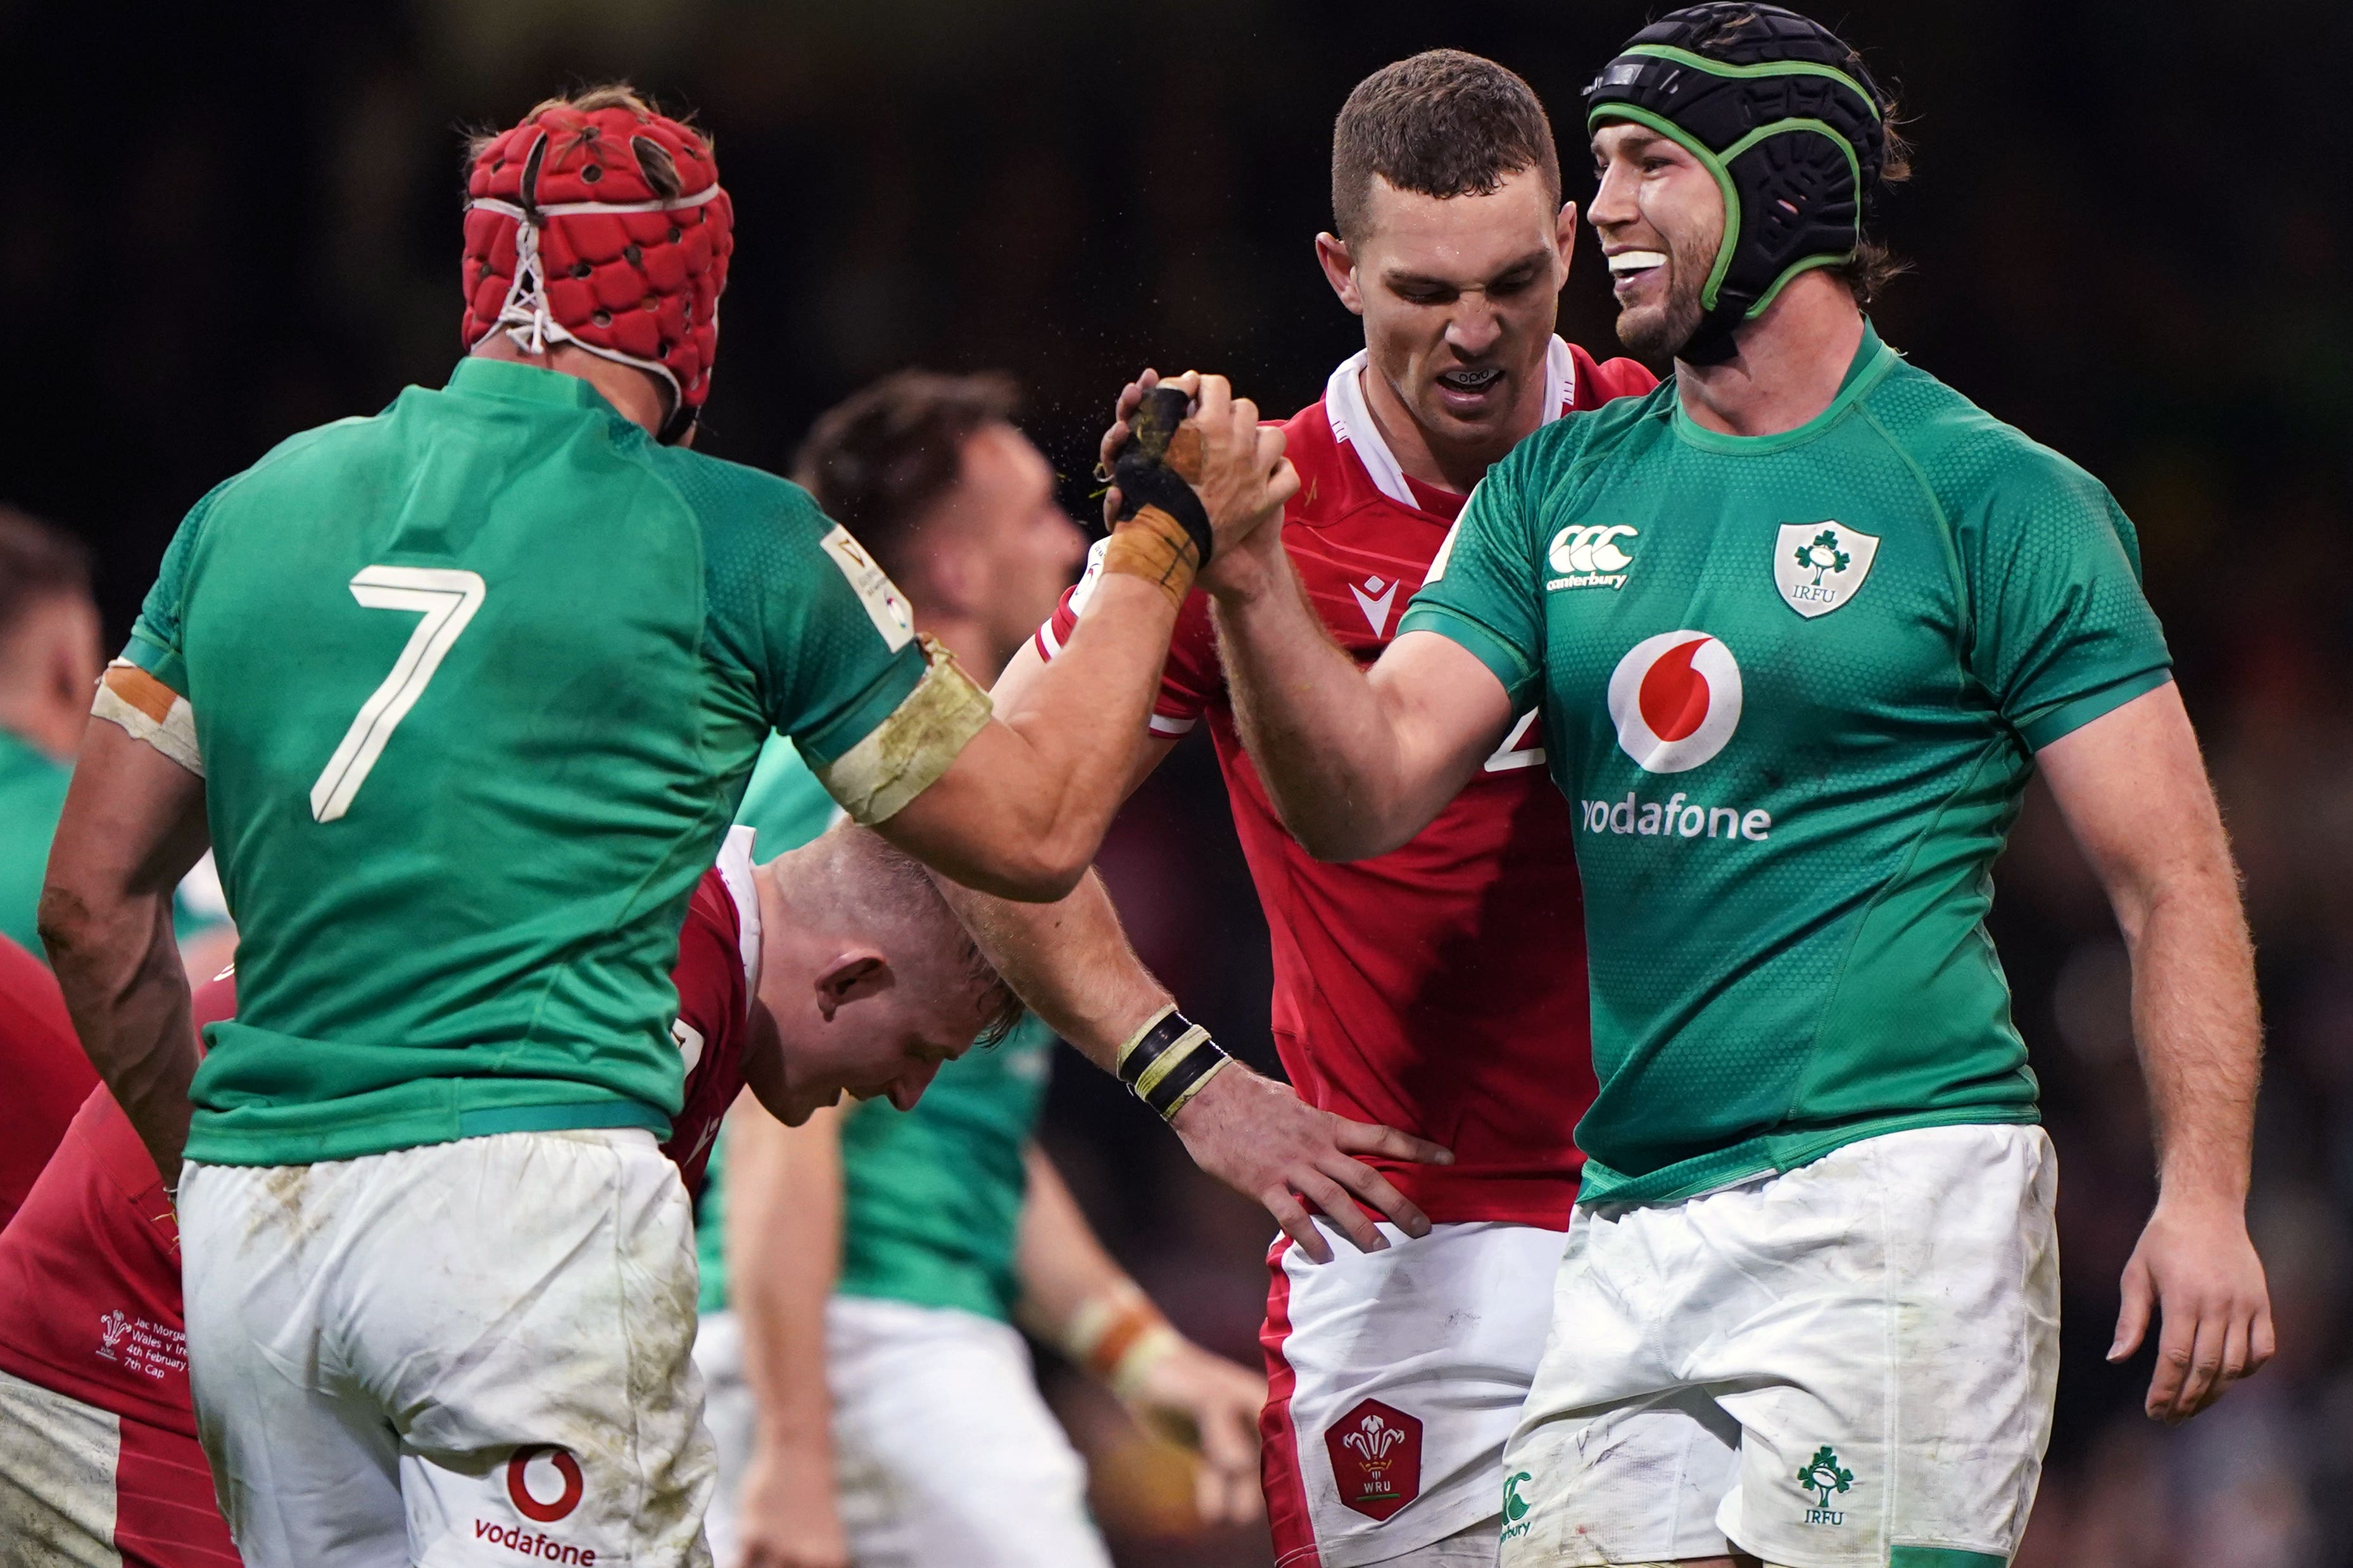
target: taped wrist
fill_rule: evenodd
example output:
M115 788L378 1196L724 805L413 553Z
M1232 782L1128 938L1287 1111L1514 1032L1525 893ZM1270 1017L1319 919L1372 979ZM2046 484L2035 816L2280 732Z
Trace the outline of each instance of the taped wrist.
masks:
M1157 506L1147 506L1116 523L1103 553L1103 571L1141 577L1161 589L1175 605L1181 606L1201 565L1201 555L1192 537L1178 521Z
M1230 1059L1201 1026L1191 1023L1171 1005L1154 1016L1122 1046L1114 1062L1118 1078L1165 1121L1172 1120Z
M1124 1400L1134 1397L1145 1375L1181 1342L1159 1310L1131 1280L1122 1279L1082 1302L1068 1323L1061 1339L1062 1348L1071 1360L1111 1386L1114 1394Z
M1106 553L1105 568L1147 577L1181 600L1193 576L1211 557L1215 540L1208 515L1192 482L1201 476L1199 430L1185 424L1190 399L1179 387L1156 387L1145 395L1130 419L1132 437L1113 463L1113 479L1121 493L1122 508L1113 523L1114 548ZM1127 535L1137 535L1124 552L1117 542Z

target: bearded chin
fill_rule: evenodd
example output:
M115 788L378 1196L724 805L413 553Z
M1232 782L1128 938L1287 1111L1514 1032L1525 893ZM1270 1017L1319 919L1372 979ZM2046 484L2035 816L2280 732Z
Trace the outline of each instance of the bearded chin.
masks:
M1616 327L1622 344L1636 357L1653 361L1672 359L1682 352L1700 328L1704 313L1698 300L1699 288L1683 283L1690 270L1679 265L1672 268L1668 297L1662 306L1650 310L1630 309L1621 312Z

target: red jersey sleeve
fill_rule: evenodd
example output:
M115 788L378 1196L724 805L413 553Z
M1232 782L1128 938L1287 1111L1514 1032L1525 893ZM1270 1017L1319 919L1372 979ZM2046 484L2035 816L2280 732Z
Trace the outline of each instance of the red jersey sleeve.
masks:
M698 1197L712 1143L726 1114L744 1087L744 1054L749 1033L749 1007L757 982L759 928L747 829L733 832L719 864L705 874L691 896L672 977L681 1008L672 1030L685 1070L681 1106L664 1150L678 1165L690 1194Z
M1658 385L1657 377L1637 361L1622 357L1598 363L1582 346L1571 344L1570 351L1577 368L1570 407L1576 410L1591 410L1619 397L1645 395Z
M0 1097L0 1226L4 1226L26 1197L82 1104L98 1082L97 1075L81 1050L53 974L37 957L7 939L0 936L0 1079L8 1088Z
M1193 729L1205 708L1223 692L1223 680L1206 596L1197 591L1189 595L1180 611L1149 720L1152 733L1169 738L1179 737ZM1066 590L1053 616L1041 626L1033 640L1040 658L1050 661L1058 656L1071 636L1100 576L1106 541L1098 541L1090 552L1086 572L1072 588Z

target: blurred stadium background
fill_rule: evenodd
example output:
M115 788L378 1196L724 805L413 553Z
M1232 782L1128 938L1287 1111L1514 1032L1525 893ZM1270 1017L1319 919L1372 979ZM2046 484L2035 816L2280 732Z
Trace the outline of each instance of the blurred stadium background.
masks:
M1634 0L1453 5L1225 0L1124 8L1060 0L749 4L743 0L459 0L124 9L0 0L0 58L11 62L14 136L0 279L9 353L0 497L75 530L99 551L110 638L119 641L178 517L205 488L299 427L382 406L406 383L438 384L456 356L459 130L508 121L559 82L626 75L714 131L742 226L706 450L780 469L814 414L879 372L905 364L1012 370L1029 389L1029 430L1061 466L1077 512L1107 398L1140 363L1222 368L1271 412L1303 405L1359 339L1314 268L1309 239L1327 223L1328 126L1349 86L1380 63L1438 43L1489 53L1529 78L1556 118L1572 200L1585 195L1578 89L1651 8ZM2327 0L1998 0L1964 6L1853 3L1825 12L1897 86L1921 154L1890 230L1915 268L1875 311L1885 335L1940 377L2105 478L2141 527L2148 573L2245 866L2271 1035L2253 1207L2279 1315L2281 1358L2209 1416L2168 1432L2137 1415L2147 1364L2104 1365L2119 1270L2152 1195L2146 1115L2129 1041L2125 957L2101 899L2047 808L2031 805L2005 864L1995 922L2062 1154L2067 1363L2028 1568L2282 1568L2353 1563L2343 1500L2353 1479L2353 1374L2345 1288L2353 1195L2353 698L2345 603L2353 543L2353 243L2341 110L2353 9ZM1250 1358L1263 1299L1263 1216L1195 1174L1176 1142L1103 1077L1064 1058L1047 1138L1113 1248L1197 1338ZM1195 742L1127 811L1103 862L1145 956L1221 1037L1269 1069L1266 940L1205 742ZM1047 1356L1048 1384L1095 1461L1095 1505L1127 1564L1263 1564L1263 1533L1193 1534L1181 1468ZM1564 300L1563 331L1607 353L1607 285L1588 249Z

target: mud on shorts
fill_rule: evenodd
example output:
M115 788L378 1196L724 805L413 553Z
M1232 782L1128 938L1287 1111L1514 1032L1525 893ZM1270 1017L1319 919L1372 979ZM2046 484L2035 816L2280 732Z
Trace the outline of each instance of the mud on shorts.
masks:
M1649 1563L1744 1552L1788 1568L2005 1568L2023 1535L2050 1432L2060 1347L2055 1154L2039 1126L1972 1125L1902 1131L1849 1144L1799 1169L1672 1205L1581 1207L1557 1278L1552 1340L1508 1451L1502 1568Z
M1319 1266L1282 1237L1268 1255L1272 1282L1262 1335L1270 1397L1261 1419L1261 1468L1277 1560L1282 1568L1358 1568L1390 1563L1418 1568L1491 1568L1503 1506L1502 1456L1543 1356L1564 1237L1555 1229L1498 1222L1440 1222L1419 1239L1381 1224L1389 1248L1366 1255L1319 1220L1335 1258Z
M207 1462L194 1437L133 1417L121 1415L0 1371L0 1568L241 1568L216 1505Z
M714 1472L692 1358L696 1289L690 1205L674 1167L642 1130L510 1132L308 1166L188 1165L179 1192L190 1368L201 1436L247 1568L510 1568L524 1563L596 1568L703 1568L711 1561L701 1532Z

